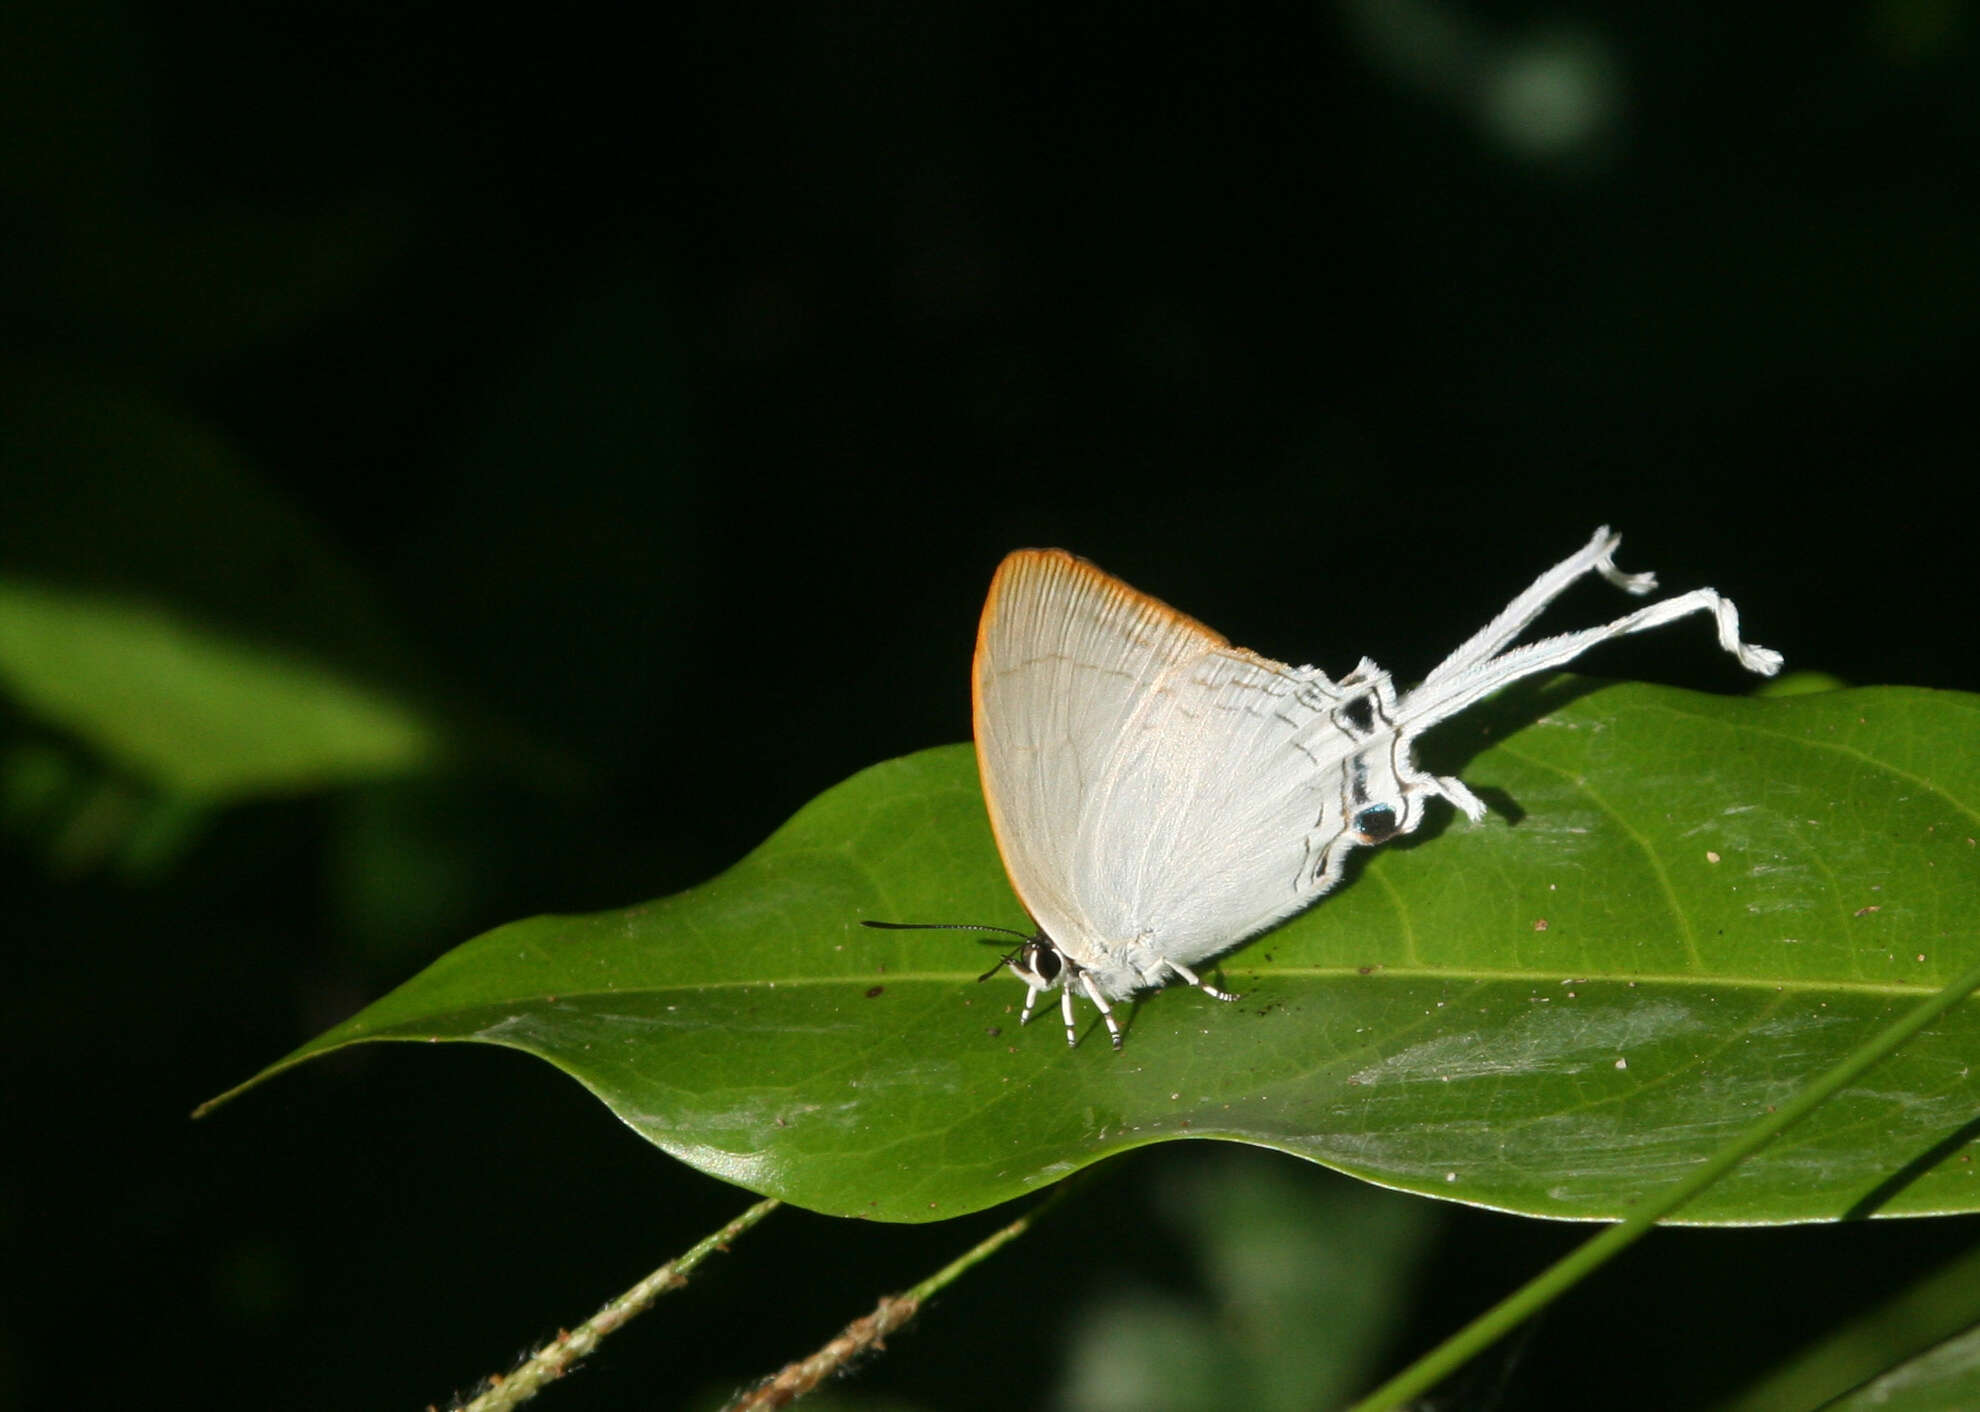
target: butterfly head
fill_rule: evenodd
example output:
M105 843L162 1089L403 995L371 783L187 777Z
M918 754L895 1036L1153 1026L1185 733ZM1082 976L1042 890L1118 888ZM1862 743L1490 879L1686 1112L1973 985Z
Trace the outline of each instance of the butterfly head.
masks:
M1057 945L1041 933L1028 939L1005 955L978 979L983 982L1006 967L1034 992L1043 992L1058 984L1064 977L1066 962Z

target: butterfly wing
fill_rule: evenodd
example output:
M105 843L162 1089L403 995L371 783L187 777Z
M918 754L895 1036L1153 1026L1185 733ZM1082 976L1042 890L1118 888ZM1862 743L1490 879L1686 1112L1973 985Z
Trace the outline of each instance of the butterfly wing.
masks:
M1099 880L1087 908L1109 936L1144 937L1165 958L1193 966L1306 906L1333 882L1325 856L1342 838L1350 808L1349 759L1358 746L1331 716L1343 695L1324 675L1226 646L1202 654L1163 675L1124 730L1083 821L1083 876Z
M1009 555L995 576L979 632L974 687L976 744L990 818L1011 882L1033 919L1077 961L1098 973L1116 994L1161 980L1152 956L1193 964L1296 909L1314 894L1313 850L1338 831L1346 739L1327 715L1342 694L1321 672L1287 666L1237 649L1212 630L1065 552L1028 550Z
M974 730L981 776L992 828L1014 889L1036 923L1084 965L1097 963L1087 944L1096 934L1085 900L1094 887L1078 875L1086 810L1104 787L1104 771L1148 691L1167 671L1224 644L1220 636L1062 550L1020 550L1005 558L993 580L980 625L974 664Z

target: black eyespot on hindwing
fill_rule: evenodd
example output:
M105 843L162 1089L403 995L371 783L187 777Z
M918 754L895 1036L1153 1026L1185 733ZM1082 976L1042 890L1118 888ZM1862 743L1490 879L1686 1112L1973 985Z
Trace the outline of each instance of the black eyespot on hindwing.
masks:
M1354 817L1353 826L1364 841L1370 844L1381 843L1394 835L1398 825L1397 815L1391 806L1378 804L1361 809Z

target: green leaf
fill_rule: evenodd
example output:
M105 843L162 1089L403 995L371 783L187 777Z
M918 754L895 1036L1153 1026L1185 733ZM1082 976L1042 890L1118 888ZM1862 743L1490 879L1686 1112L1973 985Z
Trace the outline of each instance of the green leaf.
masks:
M951 746L883 764L827 792L733 870L690 892L620 912L520 921L477 938L262 1075L351 1043L384 1039L479 1040L534 1052L575 1076L652 1142L712 1175L822 1211L895 1220L943 1218L1008 1199L1113 1153L1166 1139L1217 1137L1275 1147L1395 1188L1547 1217L1606 1219L1675 1178L1980 956L1980 770L1974 697L1899 687L1745 701L1632 684L1594 691L1570 681L1547 692L1511 691L1428 742L1426 764L1462 773L1495 811L1482 826L1446 823L1373 855L1336 895L1228 957L1223 978L1244 997L1228 1006L1176 987L1136 1004L1124 1053L1093 1037L1069 1051L1056 1018L1020 1031L1016 982L973 983L990 953L956 933L872 933L860 918L1024 924L989 837L969 750ZM1687 1221L1758 1223L1980 1209L1972 1144L1980 1007L1969 1003L1697 1201Z
M1899 1365L1852 1393L1824 1406L1831 1412L1964 1412L1980 1403L1980 1326L1974 1327L1930 1351Z
M1339 1407L1381 1371L1441 1225L1438 1208L1276 1158L1274 1154L1227 1145L1219 1153L1189 1153L1196 1160L1141 1164L1136 1175L1153 1197L1154 1239L1186 1249L1198 1278L1183 1288L1158 1288L1133 1280L1106 1283L1054 1318L1065 1337L1060 1382L1048 1405L1094 1412L1244 1408L1257 1412Z
M0 578L0 683L38 716L64 725L139 775L179 794L214 800L323 786L394 775L429 766L440 757L440 740L424 718L398 698L294 652L246 641L158 605Z
M127 388L29 372L8 381L0 395L0 463L18 472L23 488L0 520L0 690L39 724L83 742L112 767L167 795L203 805L416 773L440 762L444 725L421 661L401 642L359 578L298 512L267 487L228 441L170 402Z

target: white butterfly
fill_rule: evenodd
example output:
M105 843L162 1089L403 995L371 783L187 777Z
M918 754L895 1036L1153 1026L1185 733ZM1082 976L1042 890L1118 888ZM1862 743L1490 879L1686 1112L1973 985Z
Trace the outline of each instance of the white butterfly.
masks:
M1338 683L1314 667L1293 667L1232 646L1223 636L1063 550L1019 550L998 567L981 620L974 664L974 726L982 785L995 838L1014 889L1039 930L1001 962L1029 987L1021 1019L1028 1024L1039 995L1060 985L1068 1043L1077 1044L1074 985L1098 1006L1117 1050L1123 1037L1110 1003L1180 978L1218 1000L1232 1000L1192 969L1316 901L1337 883L1349 852L1415 831L1431 797L1443 797L1476 822L1486 810L1461 781L1420 771L1411 749L1419 734L1510 682L1564 666L1594 645L1700 611L1715 615L1720 645L1753 672L1775 674L1780 654L1741 642L1736 607L1712 589L1697 589L1602 625L1512 648L1511 644L1564 588L1591 572L1638 596L1655 588L1653 575L1621 573L1611 559L1620 537L1602 527L1582 550L1549 570L1414 688L1399 695L1388 673L1365 658Z

